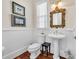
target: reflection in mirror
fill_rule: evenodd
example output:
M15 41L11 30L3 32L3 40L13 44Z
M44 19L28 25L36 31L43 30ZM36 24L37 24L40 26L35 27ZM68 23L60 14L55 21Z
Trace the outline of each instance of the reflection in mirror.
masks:
M55 13L57 14L53 14L53 25L61 25L62 24L62 20L61 15L63 14L59 13Z

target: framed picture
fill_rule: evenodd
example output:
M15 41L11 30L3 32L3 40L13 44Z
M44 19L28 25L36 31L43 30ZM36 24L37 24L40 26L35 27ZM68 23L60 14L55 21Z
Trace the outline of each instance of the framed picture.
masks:
M12 15L11 16L11 26L20 26L23 27L27 25L25 25L26 21L25 23L25 18L23 17Z
M22 15L20 16L25 16L25 7L22 6L14 2L12 2L12 12L15 14Z

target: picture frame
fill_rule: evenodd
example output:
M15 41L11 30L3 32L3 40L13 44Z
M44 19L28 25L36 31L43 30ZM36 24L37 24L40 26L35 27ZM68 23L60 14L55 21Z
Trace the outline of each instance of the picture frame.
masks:
M15 2L12 2L12 13L23 16L25 16L25 7L24 7L19 4Z
M11 15L11 26L12 26L25 27L26 25L26 21L25 17L15 16L17 15Z

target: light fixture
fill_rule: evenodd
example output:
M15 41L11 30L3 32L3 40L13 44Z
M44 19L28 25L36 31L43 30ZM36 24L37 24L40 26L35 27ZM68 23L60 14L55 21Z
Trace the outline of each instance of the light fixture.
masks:
M51 7L51 12L53 9L54 11L57 5L56 4L52 4Z
M55 10L57 7L57 9L61 9L62 8L62 4L61 0L56 0L54 4L51 4L51 11Z
M62 2L60 1L57 6L58 6L59 9L62 8Z

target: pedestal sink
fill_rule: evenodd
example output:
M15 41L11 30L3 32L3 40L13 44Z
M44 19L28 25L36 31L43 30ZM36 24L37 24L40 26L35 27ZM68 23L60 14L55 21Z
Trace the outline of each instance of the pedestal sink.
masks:
M59 50L58 41L61 39L65 38L65 35L56 33L57 34L51 33L53 34L48 34L48 37L53 39L54 43L53 41L54 47L54 57L52 58L56 59L60 59L59 56Z

